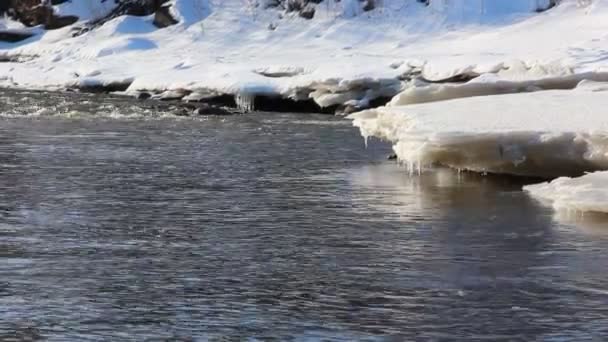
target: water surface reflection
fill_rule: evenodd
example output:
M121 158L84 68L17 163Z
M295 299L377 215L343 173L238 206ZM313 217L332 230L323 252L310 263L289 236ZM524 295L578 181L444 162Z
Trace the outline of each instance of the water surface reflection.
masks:
M51 340L114 340L244 338L287 340L507 340L601 339L608 335L607 289L608 236L587 234L568 224L556 223L552 211L529 199L516 181L439 170L412 177L384 159L390 148L373 142L368 149L347 121L321 116L255 114L251 116L197 120L182 119L124 120L117 118L4 118L0 130L0 187L0 336L20 339L39 336Z

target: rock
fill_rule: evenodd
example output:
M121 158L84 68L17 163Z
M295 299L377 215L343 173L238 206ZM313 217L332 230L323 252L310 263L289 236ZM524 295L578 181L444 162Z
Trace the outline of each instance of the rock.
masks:
M306 6L306 7L299 12L299 16L306 19L311 19L313 18L315 13L315 9L313 6L309 5Z
M156 27L161 28L163 28L174 25L178 23L178 20L175 19L170 12L170 6L161 6L155 13L153 23Z
M74 28L72 35L74 37L81 35L95 28L96 28L113 19L124 15L139 16L147 16L155 13L169 0L115 0L117 5L109 14L93 21L87 22L81 27ZM107 2L111 0L103 0Z
M205 115L203 116L212 115L232 115L240 112L235 110L231 110L220 106L207 103L183 103L178 105L179 111L178 113L182 113L184 112L189 113L186 115ZM183 114L175 114L178 115L185 115Z
M83 82L75 87L81 92L94 93L104 93L119 92L126 91L131 84L133 80L129 80L125 81L120 81L104 83L92 82Z
M307 0L287 0L286 3L285 7L287 12L291 12L298 11L302 10L307 4Z
M53 15L53 10L50 3L42 3L42 0L10 0L10 5L9 6L12 11L14 19L16 19L25 25L31 27L47 23Z
M202 103L193 111L193 114L198 115L230 115L234 114L234 113L230 111L223 108Z
M361 110L362 109L352 105L345 105L343 106L338 106L335 112L336 115L348 115L356 112Z
M44 25L46 29L55 29L64 27L72 24L79 20L77 16L54 16L53 6L65 2L65 0L55 0L51 1L43 0L4 0L0 5L0 14L10 14L12 18L19 21L26 26L33 27L33 26Z
M376 1L374 0L365 0L364 3L363 10L367 12L368 11L370 11L376 8Z
M190 116L191 114L187 109L183 108L180 108L172 113L175 115L178 116Z
M45 25L45 29L50 30L57 29L71 25L77 22L80 19L76 16L57 16L51 15L49 19L47 21Z
M397 154L393 153L394 154L391 154L387 156L387 160L397 160L398 158Z
M21 30L0 30L0 41L12 43L21 41L29 38L33 36L33 34L32 33Z
M153 96L150 93L146 92L139 92L136 96L137 99L140 100L145 100L150 98Z
M266 9L270 8L274 8L278 7L282 5L280 0L264 0L263 4L263 8Z
M255 73L265 77L273 78L277 78L292 77L304 74L305 73L305 69L301 67L262 67L264 68L259 68L252 70Z

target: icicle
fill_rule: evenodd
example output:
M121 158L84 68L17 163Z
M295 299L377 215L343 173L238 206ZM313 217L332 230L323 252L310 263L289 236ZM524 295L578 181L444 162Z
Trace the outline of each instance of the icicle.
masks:
M248 112L255 110L254 106L255 96L254 94L240 92L235 95L235 101L238 109Z
M407 168L408 168L409 175L412 176L414 175L415 165L416 164L412 161L408 160Z

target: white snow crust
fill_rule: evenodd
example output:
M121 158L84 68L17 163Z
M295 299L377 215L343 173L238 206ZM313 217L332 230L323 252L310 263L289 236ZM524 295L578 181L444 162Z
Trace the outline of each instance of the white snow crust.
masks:
M586 171L607 170L608 166L608 96L606 84L593 82L583 82L576 90L558 90L502 95L474 97L412 105L382 107L361 112L350 116L365 138L373 136L392 142L397 155L412 171L435 164L440 164L463 170L530 176L551 177L582 174Z
M20 30L25 29L25 26L21 23L17 21L15 21L9 18L1 18L0 16L0 30Z
M428 8L414 0L383 0L381 8L363 13L359 1L323 2L316 6L316 15L311 21L276 9L252 6L256 1L234 0L172 0L172 12L181 23L160 30L152 25L152 17L119 17L78 37L72 37L72 27L51 31L41 31L34 37L20 43L0 43L0 56L34 56L26 63L0 63L0 86L11 87L56 89L86 83L105 84L133 79L128 91L186 89L248 96L263 95L279 95L297 100L312 99L322 106L340 104L364 107L377 97L391 97L413 85L403 78L415 74L428 81L441 81L457 75L483 76L476 83L459 89L473 95L512 92L522 88L534 91L542 82L570 80L571 85L584 78L600 79L608 69L607 33L608 7L606 0L596 0L590 5L581 7L578 0L565 0L557 7L541 14L533 13L537 6L547 6L544 0L518 0L500 1L478 0L434 0ZM103 2L79 0L55 6L59 15L79 15L80 25L108 14L114 1ZM445 86L437 92L450 93L452 88ZM276 70L289 70L277 77ZM452 92L447 98L463 96Z
M591 212L608 214L608 171L601 171L588 174L581 177L575 178L562 177L546 183L532 185L524 187L524 190L528 192L533 196L541 200L550 202L556 210L560 210L580 212Z

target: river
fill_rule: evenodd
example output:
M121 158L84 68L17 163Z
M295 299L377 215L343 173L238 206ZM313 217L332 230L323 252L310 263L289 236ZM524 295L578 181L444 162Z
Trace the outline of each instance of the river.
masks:
M391 146L372 140L367 148L355 128L346 119L322 115L262 113L223 117L176 117L167 108L158 108L128 99L88 95L5 91L2 96L0 127L0 340L100 341L165 340L421 341L476 340L566 341L605 340L608 336L608 227L590 219L556 217L553 211L520 191L526 180L469 174L439 168L413 176L387 158Z

